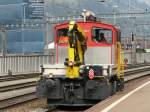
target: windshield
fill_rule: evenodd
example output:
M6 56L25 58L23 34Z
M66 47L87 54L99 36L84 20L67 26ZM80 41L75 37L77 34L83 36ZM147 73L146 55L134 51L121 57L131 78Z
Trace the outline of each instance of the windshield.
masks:
M58 29L57 32L57 43L62 44L64 44L68 42L68 35L67 37L68 33L67 35L68 31L68 28L64 28L62 29Z
M112 44L112 31L108 29L98 28L100 27L94 27L92 31L92 41L96 43L101 43Z

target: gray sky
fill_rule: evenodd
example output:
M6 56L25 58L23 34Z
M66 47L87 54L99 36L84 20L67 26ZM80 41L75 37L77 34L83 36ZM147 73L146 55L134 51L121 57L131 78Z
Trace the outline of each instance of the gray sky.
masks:
M146 3L146 4L150 6L150 0L137 0L140 2Z

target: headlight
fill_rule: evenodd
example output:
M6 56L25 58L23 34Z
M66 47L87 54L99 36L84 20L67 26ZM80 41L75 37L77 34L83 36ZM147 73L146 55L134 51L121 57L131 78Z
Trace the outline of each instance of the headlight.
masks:
M42 77L45 78L52 78L53 76L53 74L51 73L47 74L43 74Z
M73 66L73 62L71 61L69 61L68 64L69 66Z

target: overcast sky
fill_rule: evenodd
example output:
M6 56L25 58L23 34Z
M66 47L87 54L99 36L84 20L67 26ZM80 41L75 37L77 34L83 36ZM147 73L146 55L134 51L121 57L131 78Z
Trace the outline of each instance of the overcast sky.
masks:
M140 2L147 3L145 4L150 5L150 0L137 0Z

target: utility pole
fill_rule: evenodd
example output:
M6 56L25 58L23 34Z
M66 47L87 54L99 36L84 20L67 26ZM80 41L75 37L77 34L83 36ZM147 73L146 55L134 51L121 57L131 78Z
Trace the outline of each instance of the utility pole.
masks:
M130 14L131 10L131 0L128 0L128 4L129 10L128 8Z
M48 51L48 42L49 38L48 40L49 32L49 27L48 14L47 9L48 11L48 7L47 3L48 5L48 0L45 0L44 5L45 3L45 7L44 11L45 9L44 13L45 11L44 16L45 30L45 42L44 53L46 54L50 53Z
M49 30L48 25L49 27L48 18L48 13L46 13L45 18L45 50L49 49L48 48L48 41L49 31L48 28Z
M26 20L26 7L27 3L23 3L22 6L23 9L21 10L23 10L22 15L22 20L23 22L21 23L25 24Z
M7 52L7 37L6 30L5 29L1 29L2 35L2 56L5 56Z
M132 45L131 59L131 64L133 64L133 65L137 63L136 54L136 47L135 38L135 34L132 33L131 37Z

